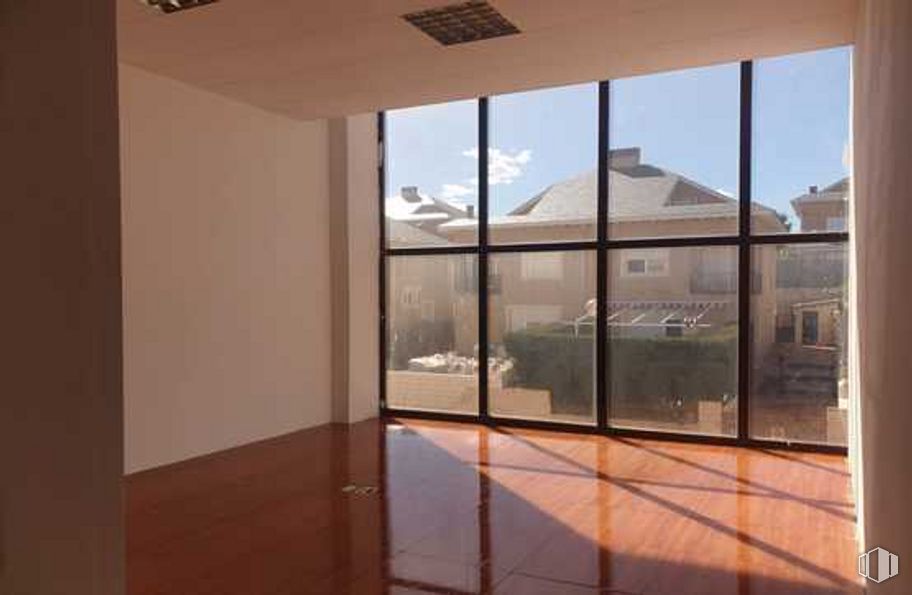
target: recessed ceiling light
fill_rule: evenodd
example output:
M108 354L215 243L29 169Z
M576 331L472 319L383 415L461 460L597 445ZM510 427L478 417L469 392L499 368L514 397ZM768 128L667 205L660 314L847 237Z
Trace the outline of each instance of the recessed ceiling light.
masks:
M219 0L141 0L146 4L156 8L165 13L171 13L210 4Z
M520 33L519 29L486 1L470 1L406 14L401 17L445 46L471 42Z

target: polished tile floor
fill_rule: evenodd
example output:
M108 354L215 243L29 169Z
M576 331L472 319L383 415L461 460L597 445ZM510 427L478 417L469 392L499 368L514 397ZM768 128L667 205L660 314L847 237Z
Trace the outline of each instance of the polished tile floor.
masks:
M129 595L290 595L310 593L507 593L532 594L641 593L710 595L862 593L855 574L854 515L843 457L766 451L400 420L318 428L127 477Z

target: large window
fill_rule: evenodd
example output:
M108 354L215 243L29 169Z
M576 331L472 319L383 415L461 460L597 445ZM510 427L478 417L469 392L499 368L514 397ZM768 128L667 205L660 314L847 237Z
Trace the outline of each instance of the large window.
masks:
M849 47L800 54L756 61L753 106L753 194L757 203L752 223L755 233L846 232L849 171L849 123L850 89L848 83L851 55ZM770 215L779 220L777 225Z
M489 235L491 243L537 242L575 240L596 240L598 133L593 125L598 115L598 84L589 84L491 97L490 101L489 200Z
M478 412L477 305L477 259L474 255L457 255L410 256L391 258L387 264L387 345L386 400L389 407L430 411L473 413Z
M390 248L439 246L477 243L478 215L478 194L477 167L478 159L477 136L478 118L476 101L455 102L387 112L386 119L389 139L386 146L385 236Z
M384 158L385 257L383 407L392 412L423 412L503 423L592 426L606 432L631 435L669 434L745 444L800 443L840 449L845 445L847 366L845 338L849 196L848 105L851 48L836 49L387 112L380 118Z
M737 287L719 283L715 276L721 271L737 271L737 248L722 246L616 250L610 253L609 278L607 371L610 423L623 428L670 430L684 433L732 436L736 435L738 380L738 304Z
M500 416L561 421L591 425L595 423L595 373L596 251L556 251L491 254L489 268L498 285L498 291L490 295L488 325L489 355L495 363L489 370L490 413Z
M619 80L611 84L609 179L609 236L613 238L639 238L736 234L738 230L739 97L740 71L738 63Z
M791 441L833 444L846 444L848 391L846 351L847 299L846 291L847 245L843 243L777 244L754 248L752 263L755 271L763 278L764 290L754 295L752 312L753 340L751 358L752 373L751 432L755 437Z

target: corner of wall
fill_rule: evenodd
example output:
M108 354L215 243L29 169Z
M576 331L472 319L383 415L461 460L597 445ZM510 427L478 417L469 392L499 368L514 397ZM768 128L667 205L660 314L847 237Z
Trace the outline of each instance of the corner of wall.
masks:
M376 114L363 114L331 120L330 133L332 220L331 230L333 290L333 420L340 423L352 423L377 416L379 408L379 199L377 192L378 160Z

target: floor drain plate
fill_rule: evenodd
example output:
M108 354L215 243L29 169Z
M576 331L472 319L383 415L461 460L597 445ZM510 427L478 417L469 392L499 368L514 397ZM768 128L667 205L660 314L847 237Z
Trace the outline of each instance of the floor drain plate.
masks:
M379 493L379 488L375 486L362 486L354 484L349 484L342 488L342 493L351 494L359 496L365 496L374 495Z

